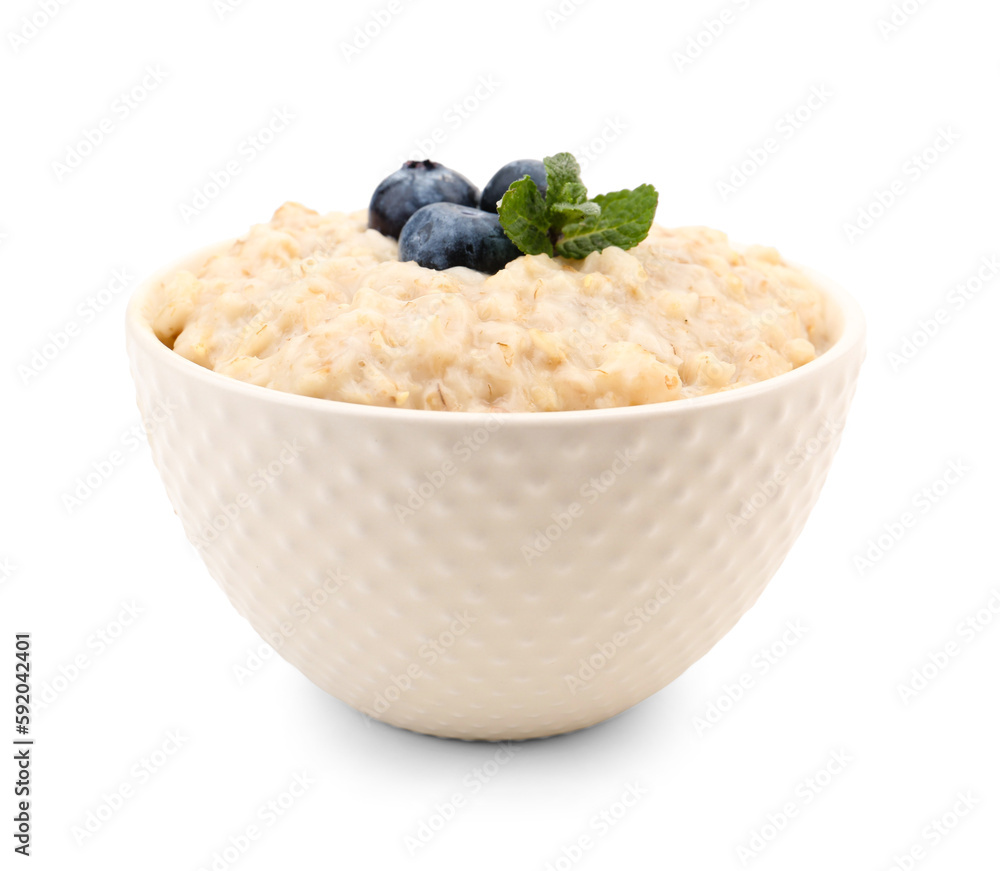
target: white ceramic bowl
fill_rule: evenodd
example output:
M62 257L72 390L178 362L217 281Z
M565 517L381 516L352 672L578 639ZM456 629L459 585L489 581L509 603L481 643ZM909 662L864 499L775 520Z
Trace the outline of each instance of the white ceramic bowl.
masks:
M419 732L466 739L525 739L580 729L612 717L666 686L713 647L757 599L802 529L830 468L864 355L864 319L855 301L829 282L813 274L830 298L839 339L816 361L766 382L706 397L622 409L501 415L378 408L292 395L233 380L198 366L165 347L154 335L144 310L157 275L136 292L127 311L127 344L140 409L146 421L153 456L183 526L233 605L280 654L331 695L381 720ZM168 270L196 266L209 252L201 252Z

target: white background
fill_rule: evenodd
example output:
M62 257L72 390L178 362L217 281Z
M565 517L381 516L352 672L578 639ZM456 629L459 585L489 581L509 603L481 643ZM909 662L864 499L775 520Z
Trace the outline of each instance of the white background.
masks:
M742 868L754 836L789 802L797 812L780 833L766 827L751 866L769 869L996 868L1000 788L998 685L1000 586L997 570L997 277L959 308L953 291L1000 251L997 5L983 0L909 0L888 33L892 1L710 0L658 4L605 0L559 5L400 0L385 30L348 58L343 47L387 4L186 0L160 5L111 0L69 1L45 24L40 0L7 0L0 15L0 233L3 478L0 537L0 660L13 675L13 632L33 633L35 695L50 701L34 715L34 857L16 858L5 821L1 866L53 869L203 869L252 823L264 832L237 861L213 867L359 869ZM496 747L432 739L367 722L273 656L240 685L235 672L261 644L207 575L168 504L141 435L122 339L123 306L137 279L188 251L239 233L291 198L319 210L364 208L375 185L439 127L430 154L482 183L508 159L576 150L593 192L652 182L660 189L660 223L717 225L740 242L764 242L838 280L862 302L870 323L869 355L841 450L812 520L763 597L721 644L671 686L615 720L578 734L521 745L495 765ZM258 812L303 771L312 786L270 827ZM231 158L241 171L189 221L180 212ZM458 793L465 803L413 856L404 842ZM636 782L643 796L603 837L591 820ZM946 666L907 702L898 688L950 642ZM777 149L727 196L718 186L769 137ZM132 796L80 844L75 829L126 784ZM63 498L117 449L123 460L77 505ZM897 180L906 189L859 235L846 230ZM278 109L295 117L263 150L245 143ZM714 19L723 32L683 65L679 53ZM829 95L795 127L781 120L816 89ZM2 741L13 737L12 676L2 680ZM3 764L2 819L13 814L13 764ZM106 117L113 126L80 161L80 140ZM126 113L119 95L155 83L147 67L164 78ZM555 863L584 834L594 843L576 863ZM809 786L834 753L850 757L844 769ZM730 705L725 694L748 671L755 685ZM916 519L903 535L876 540L907 512ZM116 270L127 273L126 290L98 298ZM174 730L185 740L174 754L152 756ZM804 637L782 652L787 622L804 626ZM777 663L764 674L755 655L776 645ZM946 816L964 793L974 807L962 818ZM118 616L132 602L142 613L125 627ZM22 15L44 22L33 36ZM920 860L893 861L918 846ZM943 818L946 836L924 828ZM142 775L143 759L165 763Z

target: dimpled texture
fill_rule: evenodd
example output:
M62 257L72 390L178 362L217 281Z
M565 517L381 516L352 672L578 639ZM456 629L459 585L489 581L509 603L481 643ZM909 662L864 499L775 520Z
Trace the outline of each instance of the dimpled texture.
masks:
M863 328L823 358L769 382L718 396L632 409L499 416L370 408L292 396L227 379L180 358L158 343L142 316L142 289L129 309L128 344L139 407L148 423L152 453L174 507L210 572L239 612L279 653L326 692L381 721L420 732L463 739L527 739L580 729L614 716L666 686L711 649L755 602L797 538L822 487L837 446L864 354Z

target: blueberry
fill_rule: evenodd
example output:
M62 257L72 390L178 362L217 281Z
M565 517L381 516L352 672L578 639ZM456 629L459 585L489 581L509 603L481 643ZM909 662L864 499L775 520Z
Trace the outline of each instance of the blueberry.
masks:
M520 252L505 234L496 215L487 213L475 208L449 203L435 203L419 209L408 221L399 238L399 256L401 261L414 261L424 267L439 270L460 266L491 274L500 270L509 262L520 256Z
M476 207L479 200L479 190L466 178L458 173L430 160L406 162L403 167L386 178L377 187L371 200L369 211L369 227L396 239L408 220L417 210L429 204L444 202Z
M529 176L535 181L543 197L547 189L547 174L543 161L526 159L510 162L496 173L486 186L483 192L480 206L483 211L497 213L497 204L513 182L519 180L525 176Z

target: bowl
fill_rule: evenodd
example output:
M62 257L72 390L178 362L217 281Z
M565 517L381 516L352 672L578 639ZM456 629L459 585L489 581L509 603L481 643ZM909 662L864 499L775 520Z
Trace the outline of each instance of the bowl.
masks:
M126 334L131 368L155 463L187 535L235 608L281 655L327 693L380 721L435 736L492 740L529 739L580 729L614 716L665 687L711 649L755 602L797 539L824 483L841 435L864 355L864 318L857 304L838 286L806 270L828 298L835 343L813 362L767 381L708 396L628 408L559 412L491 414L380 408L293 395L228 378L190 362L157 340L146 313L150 292L168 271L195 267L225 246L215 246L174 265L140 286L128 304Z

